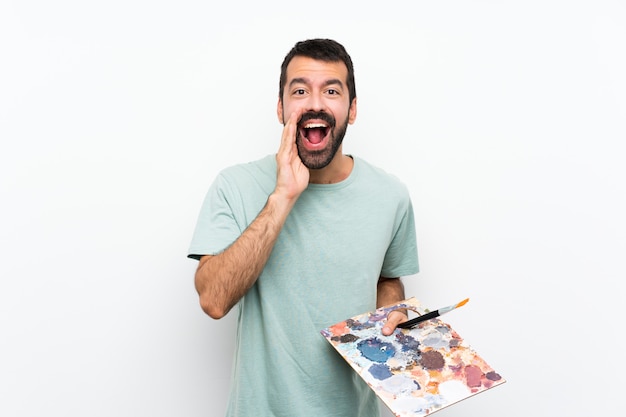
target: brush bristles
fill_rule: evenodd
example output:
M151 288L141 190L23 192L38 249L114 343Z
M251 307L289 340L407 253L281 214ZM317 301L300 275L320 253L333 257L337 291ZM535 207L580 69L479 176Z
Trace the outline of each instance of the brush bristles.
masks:
M460 307L466 304L469 300L469 298L466 298L466 299L457 304L455 307L456 308Z

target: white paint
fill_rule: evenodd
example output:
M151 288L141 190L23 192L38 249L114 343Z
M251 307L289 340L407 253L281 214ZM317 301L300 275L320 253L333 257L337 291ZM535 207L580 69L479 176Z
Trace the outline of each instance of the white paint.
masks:
M467 398L471 390L462 382L458 380L450 380L439 384L439 392L441 396L451 403L457 402Z

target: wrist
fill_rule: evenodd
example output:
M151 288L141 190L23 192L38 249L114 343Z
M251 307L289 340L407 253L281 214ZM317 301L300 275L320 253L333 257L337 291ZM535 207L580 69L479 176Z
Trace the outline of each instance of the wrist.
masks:
M408 318L408 310L403 308L399 308L401 309L396 309L392 310L389 314L396 312L400 313L404 315L407 320Z
M288 197L280 193L275 190L274 192L269 195L267 200L266 207L273 213L286 218L289 213L295 204L298 198Z

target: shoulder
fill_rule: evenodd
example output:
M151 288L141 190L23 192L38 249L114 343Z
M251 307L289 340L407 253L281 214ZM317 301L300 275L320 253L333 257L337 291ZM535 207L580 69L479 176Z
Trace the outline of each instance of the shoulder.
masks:
M406 184L394 174L382 168L372 164L358 157L353 157L355 161L355 166L358 166L359 176L368 183L370 187L378 188L384 191L386 196L396 195L402 198L408 198L409 193Z
M217 194L228 200L233 199L237 199L248 200L252 198L266 198L271 192L275 186L276 178L276 164L274 155L269 155L260 159L254 161L232 165L222 169L214 179L211 188L212 192Z

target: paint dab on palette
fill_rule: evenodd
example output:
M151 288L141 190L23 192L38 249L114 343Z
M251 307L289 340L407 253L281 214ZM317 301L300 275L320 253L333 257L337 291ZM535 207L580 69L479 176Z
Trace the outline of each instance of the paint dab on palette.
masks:
M382 334L383 319L391 311L398 308L409 309L420 313L420 303L414 297L400 303L356 316L322 330L323 336L364 380L397 417L416 417L428 415L469 397L504 383L504 379L493 369L446 323L438 319L429 320L412 329L397 329L390 337Z

